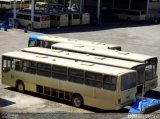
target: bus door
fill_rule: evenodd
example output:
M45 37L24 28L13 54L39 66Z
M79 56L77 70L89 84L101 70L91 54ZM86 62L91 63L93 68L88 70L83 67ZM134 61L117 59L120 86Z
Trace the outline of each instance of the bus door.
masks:
M2 57L2 83L9 85L11 85L11 83L9 83L11 79L11 71L10 73L11 67L11 62L10 58L4 57Z

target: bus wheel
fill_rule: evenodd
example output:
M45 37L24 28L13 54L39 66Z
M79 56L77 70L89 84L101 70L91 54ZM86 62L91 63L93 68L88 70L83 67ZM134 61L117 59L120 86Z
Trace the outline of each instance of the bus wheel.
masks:
M24 92L25 91L25 87L23 82L22 81L18 81L16 85L16 89L20 92Z
M81 96L77 94L73 95L72 99L72 103L74 106L79 108L80 107L83 105L83 100L82 96Z

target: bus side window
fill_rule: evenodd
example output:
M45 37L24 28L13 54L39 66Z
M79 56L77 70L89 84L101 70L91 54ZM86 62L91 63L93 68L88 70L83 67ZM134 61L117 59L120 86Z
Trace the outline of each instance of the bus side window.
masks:
M38 63L37 68L37 74L40 75L50 77L51 75L51 65L42 63Z
M45 41L44 44L44 48L47 48L51 49L51 42L49 42Z
M68 79L73 82L82 83L84 82L84 71L75 69L69 69L68 72Z
M146 80L151 80L153 76L153 66L151 65L147 65L145 71L145 76Z
M18 59L13 59L12 62L12 69L16 70L17 71L22 71L22 61Z
M85 84L88 85L96 87L101 88L102 86L103 75L101 74L90 72L86 72L85 77Z
M35 74L36 74L36 63L32 61L23 61L23 71L28 73Z
M62 80L66 80L67 78L67 68L66 67L58 66L53 65L52 68L52 76L53 78L57 78Z
M36 41L32 40L29 40L28 48L29 47L36 47Z
M2 67L3 72L7 72L10 71L11 66L11 62L9 58L5 58L4 56L3 61L3 65L2 63L3 69Z

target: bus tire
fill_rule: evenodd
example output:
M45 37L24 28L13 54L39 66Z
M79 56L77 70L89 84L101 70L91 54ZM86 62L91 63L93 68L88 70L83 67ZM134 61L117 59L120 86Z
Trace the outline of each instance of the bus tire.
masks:
M73 106L74 106L78 108L83 106L83 100L82 96L78 94L74 94L72 97L72 101L71 99Z
M16 89L20 92L24 92L25 90L25 86L23 82L21 81L17 81L16 85Z

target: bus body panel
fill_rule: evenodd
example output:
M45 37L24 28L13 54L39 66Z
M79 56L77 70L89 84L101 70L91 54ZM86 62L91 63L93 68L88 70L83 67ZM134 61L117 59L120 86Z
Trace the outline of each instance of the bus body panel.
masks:
M82 13L81 16L81 23L82 25L89 24L90 24L90 14L88 13Z

